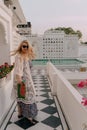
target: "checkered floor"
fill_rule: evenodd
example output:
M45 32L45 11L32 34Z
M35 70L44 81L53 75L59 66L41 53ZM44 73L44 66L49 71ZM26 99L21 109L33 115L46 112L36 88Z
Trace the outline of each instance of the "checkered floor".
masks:
M34 69L33 71L32 69L32 75L35 86L36 91L37 93L36 98L38 110L38 114L36 118L35 119L36 123L37 124L33 125L25 118L18 119L17 114L18 114L17 111L17 106L15 109L13 112L13 113L5 129L6 130L64 130L63 127L59 114L57 110L53 96L51 95L51 91L49 85L46 75L46 71L43 69L37 69L39 70Z

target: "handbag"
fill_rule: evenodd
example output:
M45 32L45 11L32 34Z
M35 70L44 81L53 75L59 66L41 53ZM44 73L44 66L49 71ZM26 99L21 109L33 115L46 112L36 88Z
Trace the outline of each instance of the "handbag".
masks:
M18 98L22 98L25 99L26 89L26 87L23 81L21 84L17 84L17 90Z

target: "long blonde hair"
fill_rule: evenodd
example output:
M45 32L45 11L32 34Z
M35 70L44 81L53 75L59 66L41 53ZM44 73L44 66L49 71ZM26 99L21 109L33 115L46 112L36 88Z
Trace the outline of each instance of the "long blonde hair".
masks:
M31 60L35 58L35 54L33 48L30 43L26 40L23 40L19 45L17 49L11 52L11 56L18 54L22 54L22 47L23 43L26 43L28 47L27 54L28 52L28 58Z

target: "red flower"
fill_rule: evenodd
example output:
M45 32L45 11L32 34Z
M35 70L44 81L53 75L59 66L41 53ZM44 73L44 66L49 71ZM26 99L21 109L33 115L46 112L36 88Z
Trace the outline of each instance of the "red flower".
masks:
M14 67L13 65L9 65L6 61L3 66L2 64L0 67L0 78L6 77L7 74L11 72Z
M6 61L4 64L5 67L9 67L9 65Z

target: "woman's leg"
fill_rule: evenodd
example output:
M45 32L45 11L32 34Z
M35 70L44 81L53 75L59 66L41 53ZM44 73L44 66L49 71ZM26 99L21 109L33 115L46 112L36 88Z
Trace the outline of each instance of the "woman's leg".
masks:
M34 102L33 104L30 104L29 107L29 111L30 115L29 113L30 116L28 117L29 121L33 124L35 124L37 123L33 120L34 118L37 114L37 106Z
M18 110L18 118L24 117L22 115L22 110L19 102L17 102Z
M32 124L36 124L36 122L32 119L34 118L30 117L28 119Z

